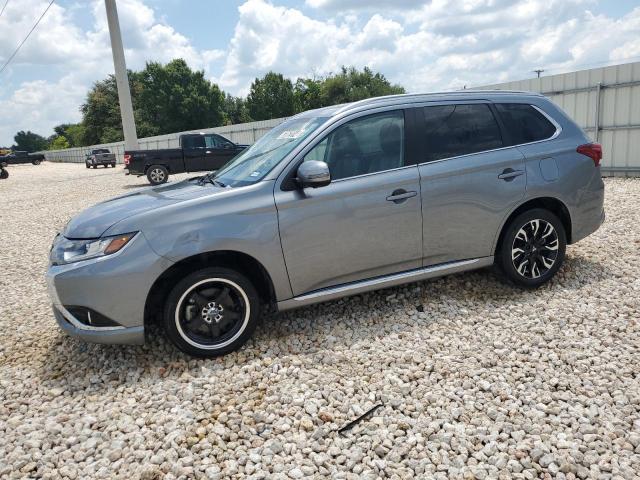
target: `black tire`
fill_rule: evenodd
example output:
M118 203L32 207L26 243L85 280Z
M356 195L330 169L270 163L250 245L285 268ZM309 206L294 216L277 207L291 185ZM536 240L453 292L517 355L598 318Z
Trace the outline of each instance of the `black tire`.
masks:
M506 227L497 257L497 261L502 271L509 280L519 286L526 288L537 288L550 280L560 268L565 258L566 242L566 235L564 226L557 216L545 209L537 208L522 213L512 220Z
M85 164L87 169L90 169L90 165L87 163Z
M167 182L169 175L167 168L161 165L152 165L146 170L146 175L148 180L151 185L159 185Z
M4 169L0 169L0 179L7 179L9 177L9 173L8 171Z
M94 165L93 163L92 168L97 169L97 165L95 163Z
M113 162L111 165L112 168L115 168L116 166L115 162L114 164Z
M42 162L39 160L33 160L32 163L34 165L38 165Z
M224 268L212 267L193 272L178 282L168 296L164 310L163 322L166 335L173 344L185 353L200 357L212 357L227 354L239 348L250 338L258 322L260 315L260 304L259 297L254 287L248 279L234 270Z

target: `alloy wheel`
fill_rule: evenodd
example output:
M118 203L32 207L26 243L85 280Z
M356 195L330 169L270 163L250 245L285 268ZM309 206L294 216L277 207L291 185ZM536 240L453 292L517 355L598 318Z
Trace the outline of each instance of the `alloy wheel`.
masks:
M222 278L212 278L198 282L190 287L179 299L175 312L175 324L179 333L186 342L198 348L205 349L217 349L225 347L237 339L244 331L248 323L250 315L250 306L248 298L243 289L233 281Z
M164 180L165 176L164 172L161 169L157 168L155 169L154 169L150 172L150 176L151 180L155 183L160 183Z
M557 232L551 223L542 219L535 219L529 221L520 228L514 238L511 250L511 257L515 270L522 276L529 279L536 279L546 274L554 265L558 257L559 240Z

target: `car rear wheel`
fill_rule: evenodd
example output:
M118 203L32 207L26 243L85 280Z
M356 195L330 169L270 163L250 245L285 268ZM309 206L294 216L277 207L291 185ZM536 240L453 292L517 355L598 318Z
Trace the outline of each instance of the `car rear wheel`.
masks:
M164 327L168 338L181 350L191 355L205 357L219 356L236 350L248 340L257 325L260 313L260 302L257 292L249 280L234 270L223 268L205 268L188 275L176 285L167 298L164 314Z
M0 169L0 179L5 179L9 177L9 173L8 171L4 169Z
M544 209L532 209L519 215L508 225L502 240L498 258L499 265L507 278L517 285L527 288L537 288L551 279L559 269L564 261L566 246L566 234L562 222L552 213Z
M38 165L42 162L39 160L33 160L32 163L34 165Z
M117 167L116 166L116 163L112 163L111 166L113 168Z
M154 185L158 185L167 182L169 175L168 171L165 166L159 165L153 165L148 168L146 175L150 184Z

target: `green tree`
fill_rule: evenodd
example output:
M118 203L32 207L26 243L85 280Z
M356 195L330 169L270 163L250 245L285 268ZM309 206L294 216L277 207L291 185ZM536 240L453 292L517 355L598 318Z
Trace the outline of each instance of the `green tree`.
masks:
M294 90L295 106L296 112L300 112L325 106L323 103L322 94L322 89L323 81L318 79L298 78L294 86Z
M14 150L32 152L46 150L48 145L48 142L46 138L30 131L19 131L14 137L15 145L11 148Z
M223 109L224 97L217 85L213 84L205 78L204 71L192 71L183 59L176 59L165 65L153 62L148 63L143 71L139 73L141 89L135 100L135 107L138 111L140 119L144 128L152 131L145 133L155 135L218 126L223 124Z
M89 145L121 141L123 137L116 82L114 75L110 75L104 80L96 82L87 95L86 101L81 107L84 129L82 138L85 145ZM132 75L130 71L130 80Z
M401 86L392 84L380 73L373 73L367 66L361 72L354 68L342 67L341 72L335 75L325 78L321 87L321 96L323 105L331 105L351 102L367 98L379 96L405 93L405 89Z
M60 137L65 137L70 149L70 147L76 147L85 146L83 141L84 133L84 127L82 123L76 124L62 124L54 127L54 135L50 139L50 143L51 143Z
M262 79L256 78L252 84L247 99L247 104L251 117L255 120L263 120L282 117L289 116L295 113L295 101L292 81L284 78L282 74L278 74L273 72L268 72Z
M236 97L229 94L225 94L224 99L224 104L223 108L224 112L224 122L226 125L250 122L253 121L249 113L246 100L241 97Z
M49 150L58 150L70 148L71 146L66 137L62 135L57 135L59 136L54 136L53 140L50 142L49 146Z

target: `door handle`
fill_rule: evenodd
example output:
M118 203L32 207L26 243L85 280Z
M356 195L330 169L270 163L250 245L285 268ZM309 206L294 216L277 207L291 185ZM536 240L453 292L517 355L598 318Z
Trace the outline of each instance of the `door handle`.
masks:
M499 179L507 181L511 181L517 177L523 175L525 172L522 170L515 170L510 168L506 168L498 177Z
M394 191L393 191L391 195L386 197L386 201L391 201L397 204L404 202L408 199L417 195L417 191L407 191L403 189L399 189Z

